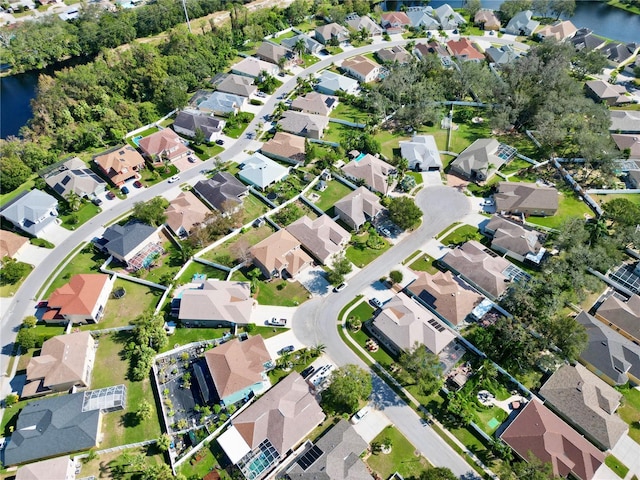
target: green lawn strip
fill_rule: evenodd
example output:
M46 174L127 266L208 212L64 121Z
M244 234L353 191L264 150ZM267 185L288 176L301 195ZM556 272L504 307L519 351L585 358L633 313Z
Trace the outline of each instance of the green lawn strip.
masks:
M476 226L466 225L461 225L441 240L442 245L461 244L469 240L475 240L480 241L483 237Z
M463 224L461 223L463 222L454 222L454 223L450 225L443 230L434 237L436 239L440 239L443 235L459 225Z
M352 263L361 268L377 258L390 248L389 242L385 239L381 239L380 248L375 249L367 246L367 240L369 236L368 232L353 236L352 239L351 244L347 249L345 255Z
M332 208L334 204L352 191L351 189L342 183L336 180L327 181L327 188L322 192L316 191L312 192L321 197L315 204L319 208L325 212Z
M640 194L590 194L590 196L602 206L607 202L614 199L618 199L622 198L628 200L632 202L640 205Z
M309 293L298 281L278 280L274 281L266 282L262 281L258 283L257 299L259 304L264 305L275 305L292 307L300 305L309 299Z
M550 228L557 228L563 224L566 221L574 217L585 218L586 215L592 216L594 215L592 211L584 202L580 200L576 194L565 189L563 189L562 194L559 198L559 207L557 212L554 216L544 217L536 217L532 216L528 217L528 222Z
M204 144L197 145L191 144L190 147L194 152L199 159L203 161L206 161L220 154L225 149L217 144Z
M169 343L161 351L161 353L190 343L222 338L224 334L229 333L229 328L191 328L182 327L176 328L175 332L169 338Z
M68 211L58 217L62 220L62 226L67 229L73 230L86 222L102 211L100 207L88 201L85 201L81 208L77 212Z
M364 301L358 305L350 312L349 317L354 317L360 319L363 323L372 317L375 311L376 310L365 301Z
M160 130L156 127L152 127L129 137L126 140L129 145L135 148L139 148L138 147L133 140L134 137L146 137Z
M40 298L44 289L51 280L57 277L59 273L58 270L59 266L57 268L47 279L43 284L36 294L36 298ZM82 242L71 251L63 260L60 265L64 264L68 259L74 256L85 247L86 243Z
M204 447L189 460L180 467L178 471L188 479L195 478L203 478L213 470L215 469L220 476L221 480L231 480L232 477L224 470L215 467L221 465L226 457L217 441L213 441Z
M281 44L282 40L294 37L296 34L294 31L290 31L278 36L271 39L274 43Z
M182 274L178 279L178 283L184 284L192 281L194 274L203 274L207 276L207 278L222 280L226 279L227 275L227 272L201 263L193 261L185 270Z
M31 177L15 189L9 192L0 195L0 207L4 206L20 194L33 188L35 184L35 179L37 178L37 174L33 174Z
M31 272L34 266L23 262L15 262L20 264L25 265L26 271L26 275L20 278L17 282L4 284L4 282L0 283L0 297L12 297L18 290L21 285Z
M380 365L386 369L390 367L395 361L381 346L376 352L368 351L367 353ZM362 329L356 332L352 332L347 329L348 333L356 342L362 349L367 350L366 343L371 337L365 332Z
M418 257L423 254L422 250L417 250L414 252L409 256L404 259L402 263L404 265L406 265L412 262Z
M81 474L77 477L88 478L92 476L96 478L102 478L105 474L125 460L123 456L124 451L120 450L102 454L93 460L86 463L82 462L82 467ZM142 454L145 458L145 462L146 466L165 463L164 453L160 452L154 444L148 446L126 450L131 454ZM139 477L139 472L122 474L117 477L121 480L134 480Z
M413 177L416 183L416 185L422 185L423 183L423 178L422 173L418 172L414 172L408 171L410 172L406 172L406 175Z
M234 126L230 126L228 125L223 129L223 133L232 138L237 139L240 137L249 124L253 119L255 115L249 112L243 112L246 116L251 117L245 122L238 122L238 124Z
M96 330L124 326L128 325L145 312L153 312L164 291L119 278L114 283L114 290L121 288L125 288L126 294L124 297L117 299L110 297L106 303L104 316L99 323L85 325L80 327L81 330Z
M104 415L102 430L105 436L100 448L106 448L133 443L160 437L160 424L153 391L149 377L140 382L132 382L127 379L128 362L124 357L122 350L131 337L128 332L118 332L118 333L100 336L92 377L91 389L97 389L124 383L127 389L127 408L122 411L109 413ZM153 413L149 420L138 422L135 417L135 411L142 401L147 401L152 407Z
M239 234L228 240L214 249L204 254L201 258L230 267L239 264L245 260L241 256L244 251L249 247L253 246L265 239L274 233L274 229L269 225L264 225L257 228L250 228L245 232Z
M635 14L640 15L640 7L633 5L628 4L620 0L608 0L607 4L616 8L619 8Z
M354 299L349 302L341 311L337 320L340 324L344 319L344 316L349 308L361 301L363 297L363 295L357 295Z
M251 193L246 196L243 202L242 208L243 212L243 223L245 224L261 216L266 213L270 208L256 196Z
M621 406L618 410L618 414L622 420L629 424L629 436L638 443L640 443L640 391L627 387L620 387L619 391L623 394L624 398Z
M93 247L90 245L82 249L58 274L45 293L45 297L48 297L52 291L67 283L73 274L90 273L99 273L99 267L108 259L103 254L94 252Z
M532 166L532 164L526 161L516 157L507 164L503 165L500 169L500 172L507 175L514 173Z
M320 61L320 59L319 58L315 56L310 54L304 53L301 58L303 62L301 66L301 67L305 69L316 63Z
M605 464L612 470L621 478L625 478L630 468L627 467L614 456L609 454L605 459Z
M340 143L342 137L342 133L348 131L361 130L359 129L353 128L339 123L331 122L325 132L324 138L322 139L326 141Z
M438 272L438 268L436 266L436 260L426 254L424 254L419 258L409 265L409 268L416 271L422 271L426 272L430 274L435 274Z
M171 126L174 122L174 117L170 117L166 119L161 121L162 122L158 122L158 125L164 128L167 128Z
M365 124L369 118L370 114L367 113L356 107L340 102L329 115L331 118L335 118L344 120L356 123L360 123Z
M394 472L398 472L405 478L418 478L420 474L430 467L428 460L422 456L418 450L393 426L387 426L371 443L391 441L391 451L387 454L381 452L372 454L366 459L367 465L373 470L382 478L389 478Z

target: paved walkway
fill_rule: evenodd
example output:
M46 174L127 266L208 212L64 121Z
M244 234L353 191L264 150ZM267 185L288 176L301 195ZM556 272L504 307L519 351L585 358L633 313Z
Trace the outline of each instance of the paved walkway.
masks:
M624 435L618 442L611 451L614 456L630 469L625 479L630 479L635 475L640 477L640 445L637 443L627 435Z

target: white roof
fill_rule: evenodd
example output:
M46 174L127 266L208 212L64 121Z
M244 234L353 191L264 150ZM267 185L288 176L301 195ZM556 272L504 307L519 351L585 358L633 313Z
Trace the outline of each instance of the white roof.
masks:
M260 188L264 188L272 184L281 180L288 175L289 169L279 164L259 153L255 153L251 156L242 162L242 170L237 174L241 179Z
M246 455L252 450L238 431L235 426L231 426L230 428L218 437L218 442L227 455L232 464L236 464Z

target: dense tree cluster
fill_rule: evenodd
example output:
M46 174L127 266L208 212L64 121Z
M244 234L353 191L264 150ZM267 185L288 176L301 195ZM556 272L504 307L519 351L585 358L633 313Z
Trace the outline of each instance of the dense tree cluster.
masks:
M164 197L157 196L146 202L138 202L134 203L133 212L130 216L142 222L152 226L157 226L161 225L165 222L167 217L165 213L165 210L169 203Z
M368 399L372 391L372 377L370 373L351 363L337 369L332 373L329 386L322 394L322 399L324 407L330 412L351 414L357 411L360 402Z
M135 321L135 327L132 331L132 338L125 348L125 354L129 360L129 378L133 381L141 381L147 377L151 368L156 353L168 343L167 335L164 329L164 320L162 316L156 316L148 314L144 314Z
M410 351L405 351L400 355L399 362L406 372L414 379L414 383L418 386L423 395L427 396L439 390L443 386L442 373L442 369L438 356L432 353L423 345L417 342Z
M412 229L418 225L422 217L422 212L411 197L395 197L390 200L388 205L389 217L397 226L404 230L408 230Z

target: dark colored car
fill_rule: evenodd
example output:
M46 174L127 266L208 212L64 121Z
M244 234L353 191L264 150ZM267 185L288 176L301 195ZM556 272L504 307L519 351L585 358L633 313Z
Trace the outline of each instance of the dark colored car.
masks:
M218 139L214 142L218 145L224 145L224 140L222 139Z
M133 184L135 188L141 188L143 186L141 182L139 181L135 181Z
M280 355L287 353L291 353L291 352L295 351L295 347L293 345L289 345L287 346L282 348L278 353Z
M189 156L188 159L189 163L195 163L196 161L196 160L193 156Z
M126 195L130 193L130 192L127 186L123 186L122 188L121 186L121 192Z
M315 370L316 369L312 366L310 366L306 368L301 372L301 376L304 378L306 378L312 374Z
M111 200L115 198L115 194L113 192L109 191L108 193L107 191L106 198L110 200Z
M93 198L95 199L92 199L92 203L96 205L96 206L100 206L103 203L101 199L97 198Z

